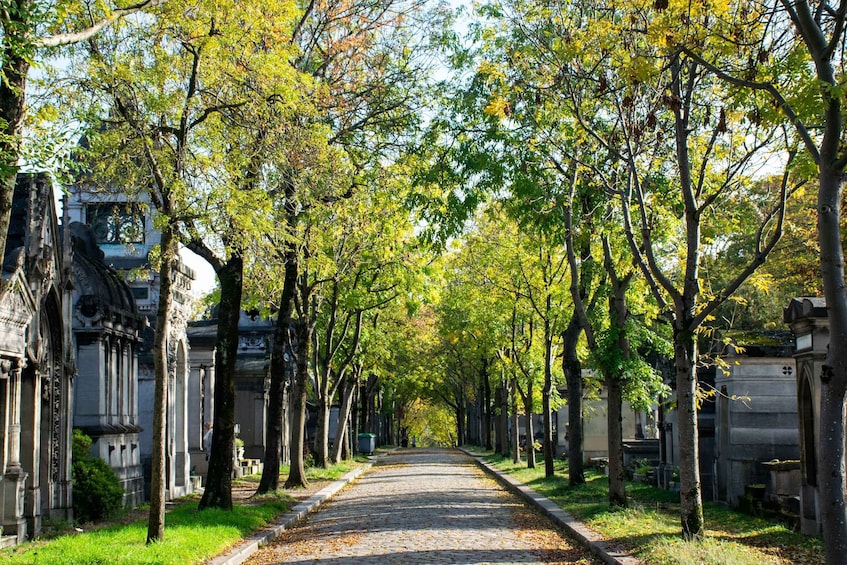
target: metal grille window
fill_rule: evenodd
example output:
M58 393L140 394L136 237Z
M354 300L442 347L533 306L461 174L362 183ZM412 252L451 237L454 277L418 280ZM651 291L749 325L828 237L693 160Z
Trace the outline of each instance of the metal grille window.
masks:
M143 244L145 240L145 220L141 210L137 205L122 203L103 203L99 204L91 204L86 207L86 222L91 228L99 244Z

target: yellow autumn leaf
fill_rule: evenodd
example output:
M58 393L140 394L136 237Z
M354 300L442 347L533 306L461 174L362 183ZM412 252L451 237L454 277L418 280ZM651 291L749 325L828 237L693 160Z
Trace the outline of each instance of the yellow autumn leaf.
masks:
M509 107L509 103L500 95L494 95L484 109L484 113L487 115L494 116L504 120L507 116Z

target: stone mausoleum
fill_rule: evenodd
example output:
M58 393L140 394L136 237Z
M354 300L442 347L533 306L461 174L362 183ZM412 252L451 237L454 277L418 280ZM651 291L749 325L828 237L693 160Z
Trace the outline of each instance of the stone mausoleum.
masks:
M14 192L11 218L4 255L0 291L0 524L2 531L0 546L17 543L40 534L44 519L67 520L72 517L71 458L71 423L74 365L70 327L71 290L69 250L63 246L58 222L52 183L49 176L41 174L19 174Z
M771 478L773 463L795 461L799 458L799 445L795 361L792 356L793 341L788 331L749 332L734 339L715 377L716 404L715 487L716 498L737 507L746 487L758 484L769 486L775 499L781 496L789 498L800 493L782 492Z
M97 246L103 252L102 261L127 284L128 295L116 298L121 304L108 304L108 299L100 306L124 311L140 320L137 329L139 340L130 347L130 336L113 333L98 354L115 363L101 372L99 387L109 398L103 398L104 407L112 411L103 417L107 421L116 443L101 442L93 447L96 454L115 464L115 449L130 454L136 444L138 452L138 459L144 470L145 498L149 492L155 383L151 349L159 292L159 275L151 266L150 255L159 241L160 234L153 228L153 213L143 194L134 199L119 191L97 190L83 180L70 187L66 215L69 221L88 225ZM202 421L189 424L189 405L200 401L201 391L189 389L189 356L186 327L191 311L191 285L195 277L191 269L180 263L177 268L174 283L174 302L168 348L169 370L167 387L166 456L166 498L171 499L191 493L196 482L191 479L189 444L189 429L195 429L197 435L202 434ZM128 383L123 400L116 399L125 392L111 387L123 382ZM137 404L137 417L132 416L131 403ZM121 456L121 461L134 461L136 456ZM130 313L129 298L134 302L135 311ZM131 375L137 375L137 384L132 383ZM131 361L130 354L136 355L135 361Z
M817 534L821 531L820 512L821 499L817 480L818 464L817 454L820 443L820 424L819 420L821 388L820 377L829 345L830 338L827 311L825 299L817 297L800 297L792 299L784 311L784 321L790 326L795 338L795 346L797 403L799 414L800 464L801 475L800 504L801 529L804 533Z
M74 409L74 425L93 439L92 450L94 455L106 461L118 476L124 489L124 504L133 508L144 501L144 480L141 463L140 427L138 411L138 354L142 345L140 336L145 320L138 312L130 288L116 272L104 263L104 255L97 245L93 232L84 224L76 222L69 225L73 244L73 270L74 292L73 325L78 373Z

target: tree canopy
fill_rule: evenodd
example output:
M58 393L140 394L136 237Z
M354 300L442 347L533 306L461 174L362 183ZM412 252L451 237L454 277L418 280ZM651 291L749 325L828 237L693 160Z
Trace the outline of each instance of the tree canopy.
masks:
M311 449L320 464L340 458L354 431L375 424L377 397L395 442L411 435L436 444L497 441L506 452L514 442L495 421L500 414L524 417L528 445L535 442L532 414L541 415L545 467L551 475L556 441L550 414L568 404L571 483L582 481L581 402L592 390L605 385L610 404L648 408L673 390L679 437L683 536L693 539L704 536L697 436L698 375L715 330L779 328L781 309L792 295L824 293L839 328L835 340L847 340L847 296L844 292L840 209L847 158L841 112L846 3L642 0L618 2L495 0L456 11L445 3L423 0L231 3L173 0L85 11L75 2L21 2L3 11L4 41L0 185L17 170L28 70L45 50L73 44L41 80L28 144L54 146L37 132L70 128L86 133L86 149L76 154L91 182L156 208L156 228L163 233L159 268L183 244L212 264L219 280L221 384L233 370L238 313L249 305L278 318L269 389L270 405L280 406L289 385L293 432L289 443L281 441L281 413L272 411L261 491L276 489L282 444L290 447L289 486L302 484L306 402L318 406L318 431ZM233 420L223 399L214 426L221 462L207 505L226 507ZM826 548L832 557L847 548L847 515L842 478L826 487L839 494ZM833 411L847 394L847 363L834 351L830 364L838 375ZM624 505L621 462L613 461L610 502ZM844 416L840 417L829 454L843 464ZM330 453L331 406L341 406L335 450ZM297 368L291 384L285 380L282 357L293 354ZM616 459L621 438L611 432L609 449ZM663 382L657 357L674 366ZM215 396L226 399L232 391L222 384ZM6 210L0 194L0 229Z

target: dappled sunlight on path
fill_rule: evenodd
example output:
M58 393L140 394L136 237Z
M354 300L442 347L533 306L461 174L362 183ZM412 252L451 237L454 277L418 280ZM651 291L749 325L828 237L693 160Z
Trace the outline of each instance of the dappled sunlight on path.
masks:
M370 564L443 563L595 563L586 552L567 539L546 520L483 474L469 458L453 450L404 449L385 458L369 473L344 491L304 523L285 533L270 546L258 552L248 563L255 564L282 563Z

